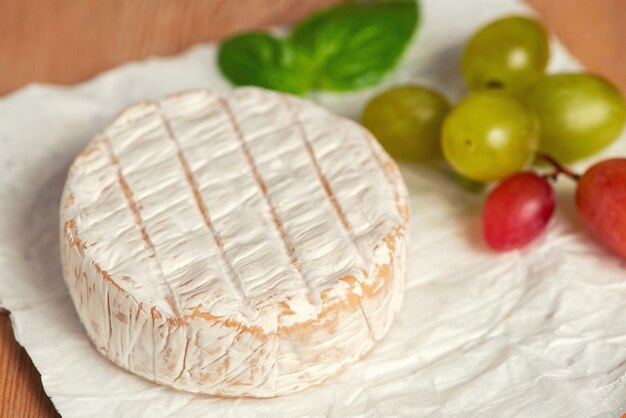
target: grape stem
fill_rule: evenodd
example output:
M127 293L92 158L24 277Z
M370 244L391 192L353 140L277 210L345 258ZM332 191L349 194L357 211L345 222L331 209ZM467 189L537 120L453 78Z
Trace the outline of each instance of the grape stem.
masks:
M549 178L555 181L557 179L558 175L563 174L572 179L576 181L580 180L580 175L575 173L568 168L564 166L560 163L554 158L547 154L541 153L536 156L537 159L542 160L548 163L553 166L554 170L553 172L543 175L544 180L545 179Z

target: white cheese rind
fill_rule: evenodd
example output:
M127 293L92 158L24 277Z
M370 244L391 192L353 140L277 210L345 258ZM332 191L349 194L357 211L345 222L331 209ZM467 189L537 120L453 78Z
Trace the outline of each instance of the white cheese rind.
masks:
M385 335L402 301L406 247L407 192L395 165L365 129L297 98L247 87L222 98L203 89L170 96L158 102L145 102L127 109L78 156L70 171L61 203L61 245L64 276L80 318L98 350L118 365L150 380L187 391L228 396L270 397L290 393L320 382L356 361Z

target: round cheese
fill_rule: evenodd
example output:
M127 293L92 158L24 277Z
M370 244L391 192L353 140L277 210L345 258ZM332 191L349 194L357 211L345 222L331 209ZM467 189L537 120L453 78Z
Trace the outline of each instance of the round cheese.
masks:
M402 301L408 213L406 189L395 164L366 130L311 103L289 96L254 88L243 88L223 96L204 89L181 93L156 101L143 102L126 110L87 146L70 168L61 205L61 243L64 277L79 316L96 348L119 366L153 381L187 391L228 396L272 397L293 392L323 381L361 358L387 331Z

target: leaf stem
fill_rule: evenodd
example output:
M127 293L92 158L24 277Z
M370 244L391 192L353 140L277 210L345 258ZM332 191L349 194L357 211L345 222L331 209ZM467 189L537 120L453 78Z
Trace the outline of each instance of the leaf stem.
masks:
M543 178L551 178L552 180L556 180L559 174L563 174L569 177L575 181L577 181L580 179L580 175L572 171L568 168L564 166L553 157L547 154L541 153L536 156L537 159L542 160L550 164L554 169L554 171L543 176Z

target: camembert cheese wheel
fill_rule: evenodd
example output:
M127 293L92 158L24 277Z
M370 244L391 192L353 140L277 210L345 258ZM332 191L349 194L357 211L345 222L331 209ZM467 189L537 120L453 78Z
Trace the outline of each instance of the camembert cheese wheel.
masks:
M227 396L271 397L291 393L323 381L356 361L384 336L401 304L405 279L406 229L408 219L407 192L396 166L368 132L355 123L294 97L254 88L242 88L224 96L200 89L132 106L92 140L70 168L61 204L61 249L64 277L79 316L96 348L116 364L144 378L185 391Z

